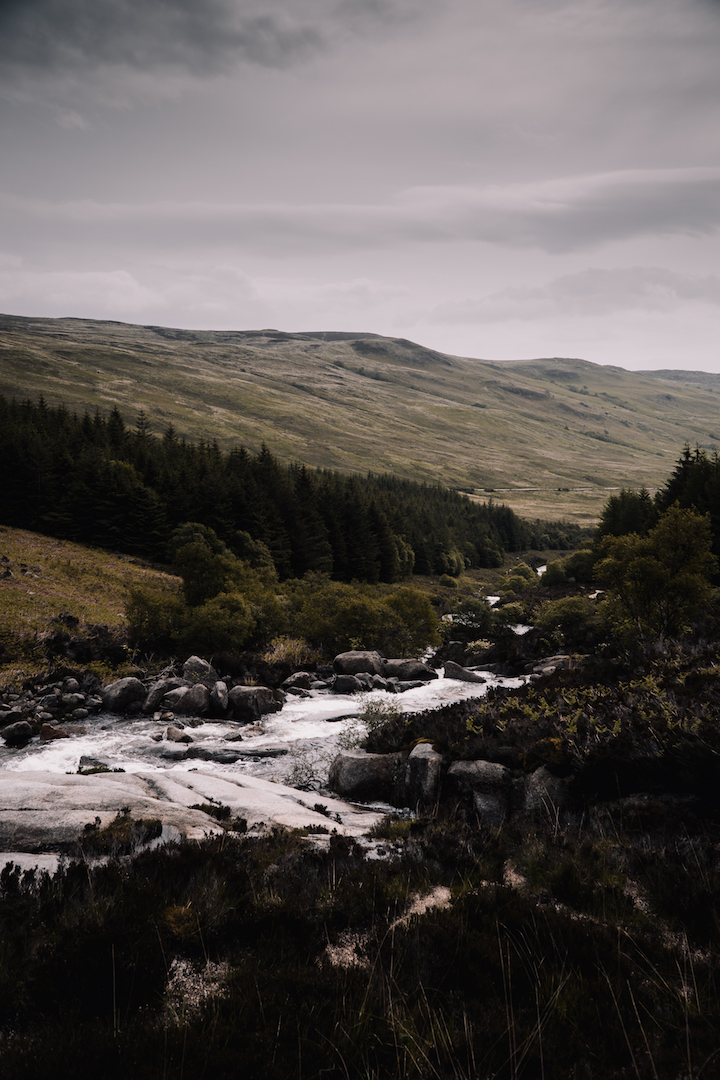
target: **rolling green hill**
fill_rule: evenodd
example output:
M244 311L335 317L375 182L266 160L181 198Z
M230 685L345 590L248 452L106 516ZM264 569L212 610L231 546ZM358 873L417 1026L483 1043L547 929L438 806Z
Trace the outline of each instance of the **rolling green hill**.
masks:
M613 486L656 487L664 482L685 442L711 450L720 445L720 377L700 372L664 371L639 373L565 357L501 363L446 355L408 341L366 333L286 333L273 330L226 332L192 331L80 319L36 319L0 315L0 392L8 396L63 402L72 410L119 407L129 422L142 409L157 432L171 424L180 435L258 450L264 441L278 457L341 470L388 472L491 494L524 515L594 520Z

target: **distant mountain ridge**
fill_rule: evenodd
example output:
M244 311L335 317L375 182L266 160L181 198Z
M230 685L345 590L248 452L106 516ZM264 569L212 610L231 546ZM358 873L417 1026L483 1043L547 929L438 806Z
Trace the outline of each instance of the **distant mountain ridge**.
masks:
M279 458L337 470L387 472L494 495L516 507L526 488L535 491L534 502L554 517L562 508L564 489L584 492L595 513L613 486L656 487L664 482L685 442L713 451L720 446L720 375L670 370L635 372L572 358L496 361L447 355L407 340L363 332L199 331L83 319L47 319L0 315L0 392L10 397L63 402L71 411L106 411L117 405L130 425L142 409L158 434L169 426L190 439L216 440L223 448L241 444L257 452L264 441Z

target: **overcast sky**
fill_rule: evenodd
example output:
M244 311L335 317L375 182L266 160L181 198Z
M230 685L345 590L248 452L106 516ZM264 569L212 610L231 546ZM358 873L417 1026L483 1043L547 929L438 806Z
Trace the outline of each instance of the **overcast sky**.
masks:
M675 367L720 371L720 0L204 0L0 0L0 311L21 315L87 317L208 329L352 330L404 336L449 353L495 359L571 356L633 368Z

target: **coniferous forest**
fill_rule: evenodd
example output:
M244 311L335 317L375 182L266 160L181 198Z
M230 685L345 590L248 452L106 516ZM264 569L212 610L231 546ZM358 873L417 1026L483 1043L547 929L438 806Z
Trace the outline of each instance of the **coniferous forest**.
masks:
M526 523L506 506L477 502L442 486L399 479L389 475L349 475L279 462L267 446L255 455L240 447L224 453L214 442L187 443L169 427L159 436L154 433L142 412L131 427L115 407L108 416L70 413L64 406L50 407L43 401L11 401L0 396L0 447L4 476L0 496L0 520L10 525L158 561L167 558L167 537L180 525L191 520L212 528L229 549L242 558L248 537L267 546L280 578L301 577L309 571L324 572L341 581L394 582L411 574L455 574L466 566L493 567L502 563L504 553L532 548L569 548L577 542L579 528L563 523Z

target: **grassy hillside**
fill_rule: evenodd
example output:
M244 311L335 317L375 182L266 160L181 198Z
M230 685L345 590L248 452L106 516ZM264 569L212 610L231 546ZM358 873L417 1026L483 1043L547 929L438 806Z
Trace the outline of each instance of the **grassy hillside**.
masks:
M45 399L79 410L119 406L129 421L142 409L157 432L171 424L189 438L217 439L223 448L241 443L256 451L264 440L281 458L350 471L384 471L489 493L526 515L594 520L613 486L659 486L668 475L685 441L713 450L720 442L720 376L669 371L640 373L563 358L500 363L445 355L405 340L360 333L201 332L74 319L32 319L0 315L0 391L8 396Z
M27 661L35 654L35 642L53 629L55 619L66 611L79 620L78 631L84 634L92 625L101 625L123 633L126 625L124 611L128 588L138 586L178 584L178 579L147 566L138 560L17 529L0 526L0 643L8 652L0 652L0 662L21 660L23 669L27 669ZM39 659L43 652L42 648L37 651Z

